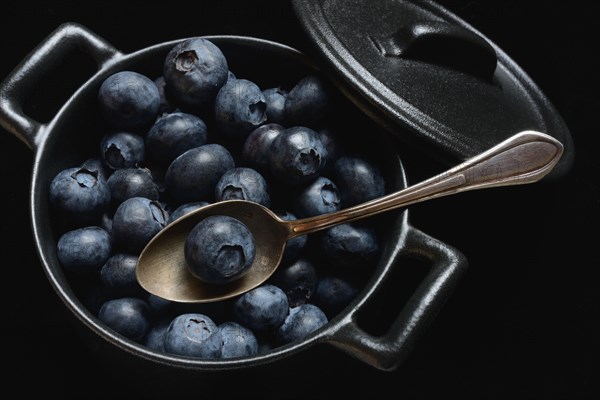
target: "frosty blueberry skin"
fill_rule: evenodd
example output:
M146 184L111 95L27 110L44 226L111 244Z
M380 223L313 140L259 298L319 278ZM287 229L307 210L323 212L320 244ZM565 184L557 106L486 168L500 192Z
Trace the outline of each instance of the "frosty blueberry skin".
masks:
M320 308L310 303L306 303L299 306L291 308L283 323L277 328L275 335L279 344L281 345L301 340L323 326L328 322L328 318Z
M210 203L204 201L185 203L179 206L174 210L170 213L168 221L170 223L185 215L190 212L210 204Z
M315 292L319 278L318 277L317 270L314 265L309 259L302 257L293 262L280 265L272 278L272 282L286 293L290 307L294 307L310 301L312 296Z
M243 140L255 129L267 121L266 110L266 100L261 90L254 82L244 79L234 79L223 86L219 91L215 99L214 109L216 126L222 134L230 138L239 139Z
M341 196L336 184L330 179L324 176L320 176L302 189L294 200L293 205L294 211L297 216L303 218L329 213L337 211L341 209Z
M146 148L149 154L153 159L163 163L169 163L187 150L203 145L207 143L208 129L204 121L199 117L192 114L180 112L165 113L156 120L148 132L145 138L145 142Z
M85 168L87 170L98 174L98 176L105 180L107 180L109 176L112 171L106 165L102 157L98 156L94 156L87 159L79 165L81 168Z
M269 154L269 164L271 174L281 183L287 185L300 185L308 183L317 178L323 169L327 161L327 150L321 140L317 132L310 128L303 126L296 126L284 129L273 141L270 147Z
M345 154L337 159L334 164L332 170L332 178L336 183L341 194L342 200L342 207L348 207L381 197L385 194L385 181L378 167L372 162L363 156Z
M211 143L194 148L187 151L175 159L169 166L165 174L165 183L167 192L173 199L178 204L201 201L210 201L214 196L215 185L224 173L228 170L235 167L235 163L232 154L223 146L215 143Z
M103 229L97 226L88 226L68 231L61 235L58 240L57 247L57 256L59 261L64 268L77 274L84 275L89 275L98 272L111 255L112 249L112 243L110 235Z
M106 324L115 331L130 339L138 341L142 340L151 327L149 307L145 301L139 298L133 297L123 297L114 299L108 300L101 306L98 315L99 320Z
M328 153L327 162L321 173L323 175L331 177L331 173L337 159L348 152L343 142L340 137L341 132L328 126L324 126L317 130L317 132Z
M126 200L118 206L113 217L112 228L111 232L116 245L120 248L133 254L138 255L144 247L167 223L168 215L160 203L143 197L134 197Z
M136 296L140 295L144 292L137 280L135 272L138 257L132 254L120 253L115 253L110 257L102 267L100 271L100 279L102 284L115 296Z
M253 168L262 173L268 173L269 167L269 154L271 149L271 145L274 139L285 129L282 125L275 123L268 123L258 127L249 134L245 140L242 149L242 159L247 166Z
M213 215L205 218L195 225L186 238L184 245L185 260L190 271L195 277L212 284L222 284L234 281L244 275L252 265L256 252L254 237L248 228L240 221L232 217L221 215Z
M165 352L165 337L171 320L161 320L154 323L149 330L143 340L143 344L147 347L153 350L161 352Z
M225 172L218 181L215 188L215 201L239 199L254 202L262 205L269 208L271 204L268 185L264 177L257 171L251 168L243 167L236 167Z
M169 353L186 356L204 358L219 358L221 353L221 339L218 327L210 317L204 314L198 313L184 313L174 318L170 323L164 337L164 350Z
M355 282L349 278L342 276L338 276L331 273L327 273L322 275L319 279L311 302L323 310L330 319L339 313L357 296L359 289Z
M51 182L49 190L49 200L51 205L62 217L66 217L70 223L81 225L89 224L99 220L103 213L108 209L111 200L110 189L104 177L96 171L83 167L65 168L57 174Z
M117 206L127 199L134 197L144 197L153 200L159 200L159 190L149 170L145 168L137 167L121 168L114 171L109 177L107 182L110 190L111 201L114 206Z
M245 293L236 299L233 307L233 311L237 322L257 332L264 332L275 329L283 322L289 311L289 304L285 292L277 286L270 284L264 284Z
M220 88L224 85L228 78L228 63L221 49L205 38L194 37L183 41L173 47L166 56L163 67L163 75L170 94L180 103L190 109L197 109L207 107L211 104Z
M145 296L142 296L148 304L150 308L153 320L155 321L159 321L167 319L172 318L174 309L176 303L172 301L153 294L146 292Z
M105 164L112 170L131 167L142 166L144 163L146 155L144 140L141 135L129 132L118 131L105 134L101 139L100 148L101 156Z
M170 94L165 81L164 77L162 75L154 79L154 82L157 87L159 91L160 99L160 104L158 114L159 116L165 113L170 113L176 110L177 108L171 94Z
M286 125L285 110L285 104L288 92L282 88L278 87L268 88L262 91L265 98L266 104L266 111L267 121L270 123L276 123Z
M256 337L251 330L234 321L228 321L219 325L219 329L222 341L221 354L221 358L230 358L251 356L258 353L258 342Z
M228 72L227 79L225 83L228 83L238 78L236 76L230 69Z
M289 125L302 125L316 128L325 118L330 106L330 96L329 91L322 79L316 75L311 74L304 77L290 90L285 99L285 117Z
M379 252L379 242L374 230L371 226L348 223L331 227L321 232L319 238L321 250L332 268L336 268L347 271L370 271L373 266Z
M122 71L114 74L105 79L101 85L98 94L98 102L104 118L113 128L120 129L139 129L151 123L157 116L159 111L161 99L158 87L153 81L144 75L133 71Z

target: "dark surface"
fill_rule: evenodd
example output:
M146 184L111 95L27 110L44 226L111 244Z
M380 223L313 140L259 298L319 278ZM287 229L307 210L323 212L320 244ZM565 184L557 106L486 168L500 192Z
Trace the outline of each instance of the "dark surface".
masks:
M341 360L341 379L332 371L315 382L297 385L314 360L303 354L293 369L276 371L280 379L290 379L290 397L338 398L333 394L369 397L509 399L590 399L598 397L599 315L600 296L596 276L600 261L597 244L600 221L600 167L596 150L600 58L595 37L596 14L591 2L447 0L440 2L486 35L511 56L541 87L569 126L576 150L574 168L562 181L467 193L412 206L412 225L463 251L471 265L459 287L402 367L394 372L380 372L335 352L326 353ZM0 143L2 153L3 245L2 325L3 363L2 387L24 395L34 391L69 398L122 398L126 393L135 398L149 397L133 390L125 375L114 376L110 367L99 363L73 328L62 304L48 283L36 256L29 221L28 199L33 155L25 145L4 131ZM53 1L40 4L25 1L5 4L0 17L0 76L4 77L27 53L62 22L79 22L126 53L164 41L204 34L241 34L271 39L305 50L309 45L287 3L258 1L188 2ZM61 104L89 74L89 64L70 59L59 73L62 79L50 79L35 93L51 104ZM410 182L415 182L443 169L437 160L411 148L400 148ZM286 393L270 391L268 382L260 382L254 377L224 389L224 394L236 392L239 397L244 385L265 388L265 397L286 398ZM40 118L52 116L39 106ZM193 3L197 11L187 9Z

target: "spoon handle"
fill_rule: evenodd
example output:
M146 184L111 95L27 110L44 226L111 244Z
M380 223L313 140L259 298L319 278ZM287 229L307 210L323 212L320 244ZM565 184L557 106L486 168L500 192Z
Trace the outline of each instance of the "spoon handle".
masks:
M461 192L476 189L532 183L540 180L552 170L563 153L563 146L559 141L548 135L533 131L524 131L516 134L486 151L446 171L421 182L394 193L335 212L297 220L289 221L290 238L328 228L343 223L347 223L412 204Z

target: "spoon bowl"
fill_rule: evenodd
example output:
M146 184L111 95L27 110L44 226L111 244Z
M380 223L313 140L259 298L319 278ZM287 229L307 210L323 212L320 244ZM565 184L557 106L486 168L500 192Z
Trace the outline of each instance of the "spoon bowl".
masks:
M277 217L271 210L256 203L242 200L227 200L208 205L187 214L172 222L155 236L140 255L136 271L138 280L146 290L166 299L182 302L206 302L222 300L241 294L250 289L259 285L270 277L275 269L273 265L279 264L289 235L286 222ZM189 272L184 256L184 243L189 232L203 219L212 215L228 215L242 221L253 234L256 246L256 254L250 271L235 281L220 285L206 283L195 277Z
M136 270L137 279L144 289L160 297L177 302L194 303L211 302L231 298L251 290L267 280L279 266L287 241L294 237L311 233L340 224L350 222L419 202L470 190L492 187L532 183L538 181L550 172L559 160L563 152L563 145L551 136L533 131L525 131L516 134L488 150L440 174L404 189L364 203L335 212L296 220L284 221L267 208L259 204L242 200L221 201L186 214L169 224L148 243L138 259ZM237 280L221 285L205 283L192 275L187 266L184 255L184 246L187 235L198 222L211 215L226 215L236 218L248 226L254 237L256 252L253 264L248 272Z

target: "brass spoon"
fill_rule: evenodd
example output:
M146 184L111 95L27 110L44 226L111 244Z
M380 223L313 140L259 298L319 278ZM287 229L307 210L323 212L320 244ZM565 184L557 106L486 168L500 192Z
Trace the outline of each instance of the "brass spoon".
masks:
M563 145L551 136L533 131L525 131L515 135L486 151L436 176L386 196L335 212L308 218L286 221L281 219L268 209L256 203L240 200L233 200L218 202L186 214L168 225L151 240L139 256L136 271L138 281L148 292L169 300L187 303L203 303L227 299L241 294L258 286L269 278L278 267L287 241L292 238L427 200L475 189L531 183L538 181L551 171L563 153ZM202 282L189 272L184 257L184 244L187 234L200 220L211 215L227 215L237 218L246 224L253 234L256 246L255 260L249 271L239 279L224 285L214 285Z

